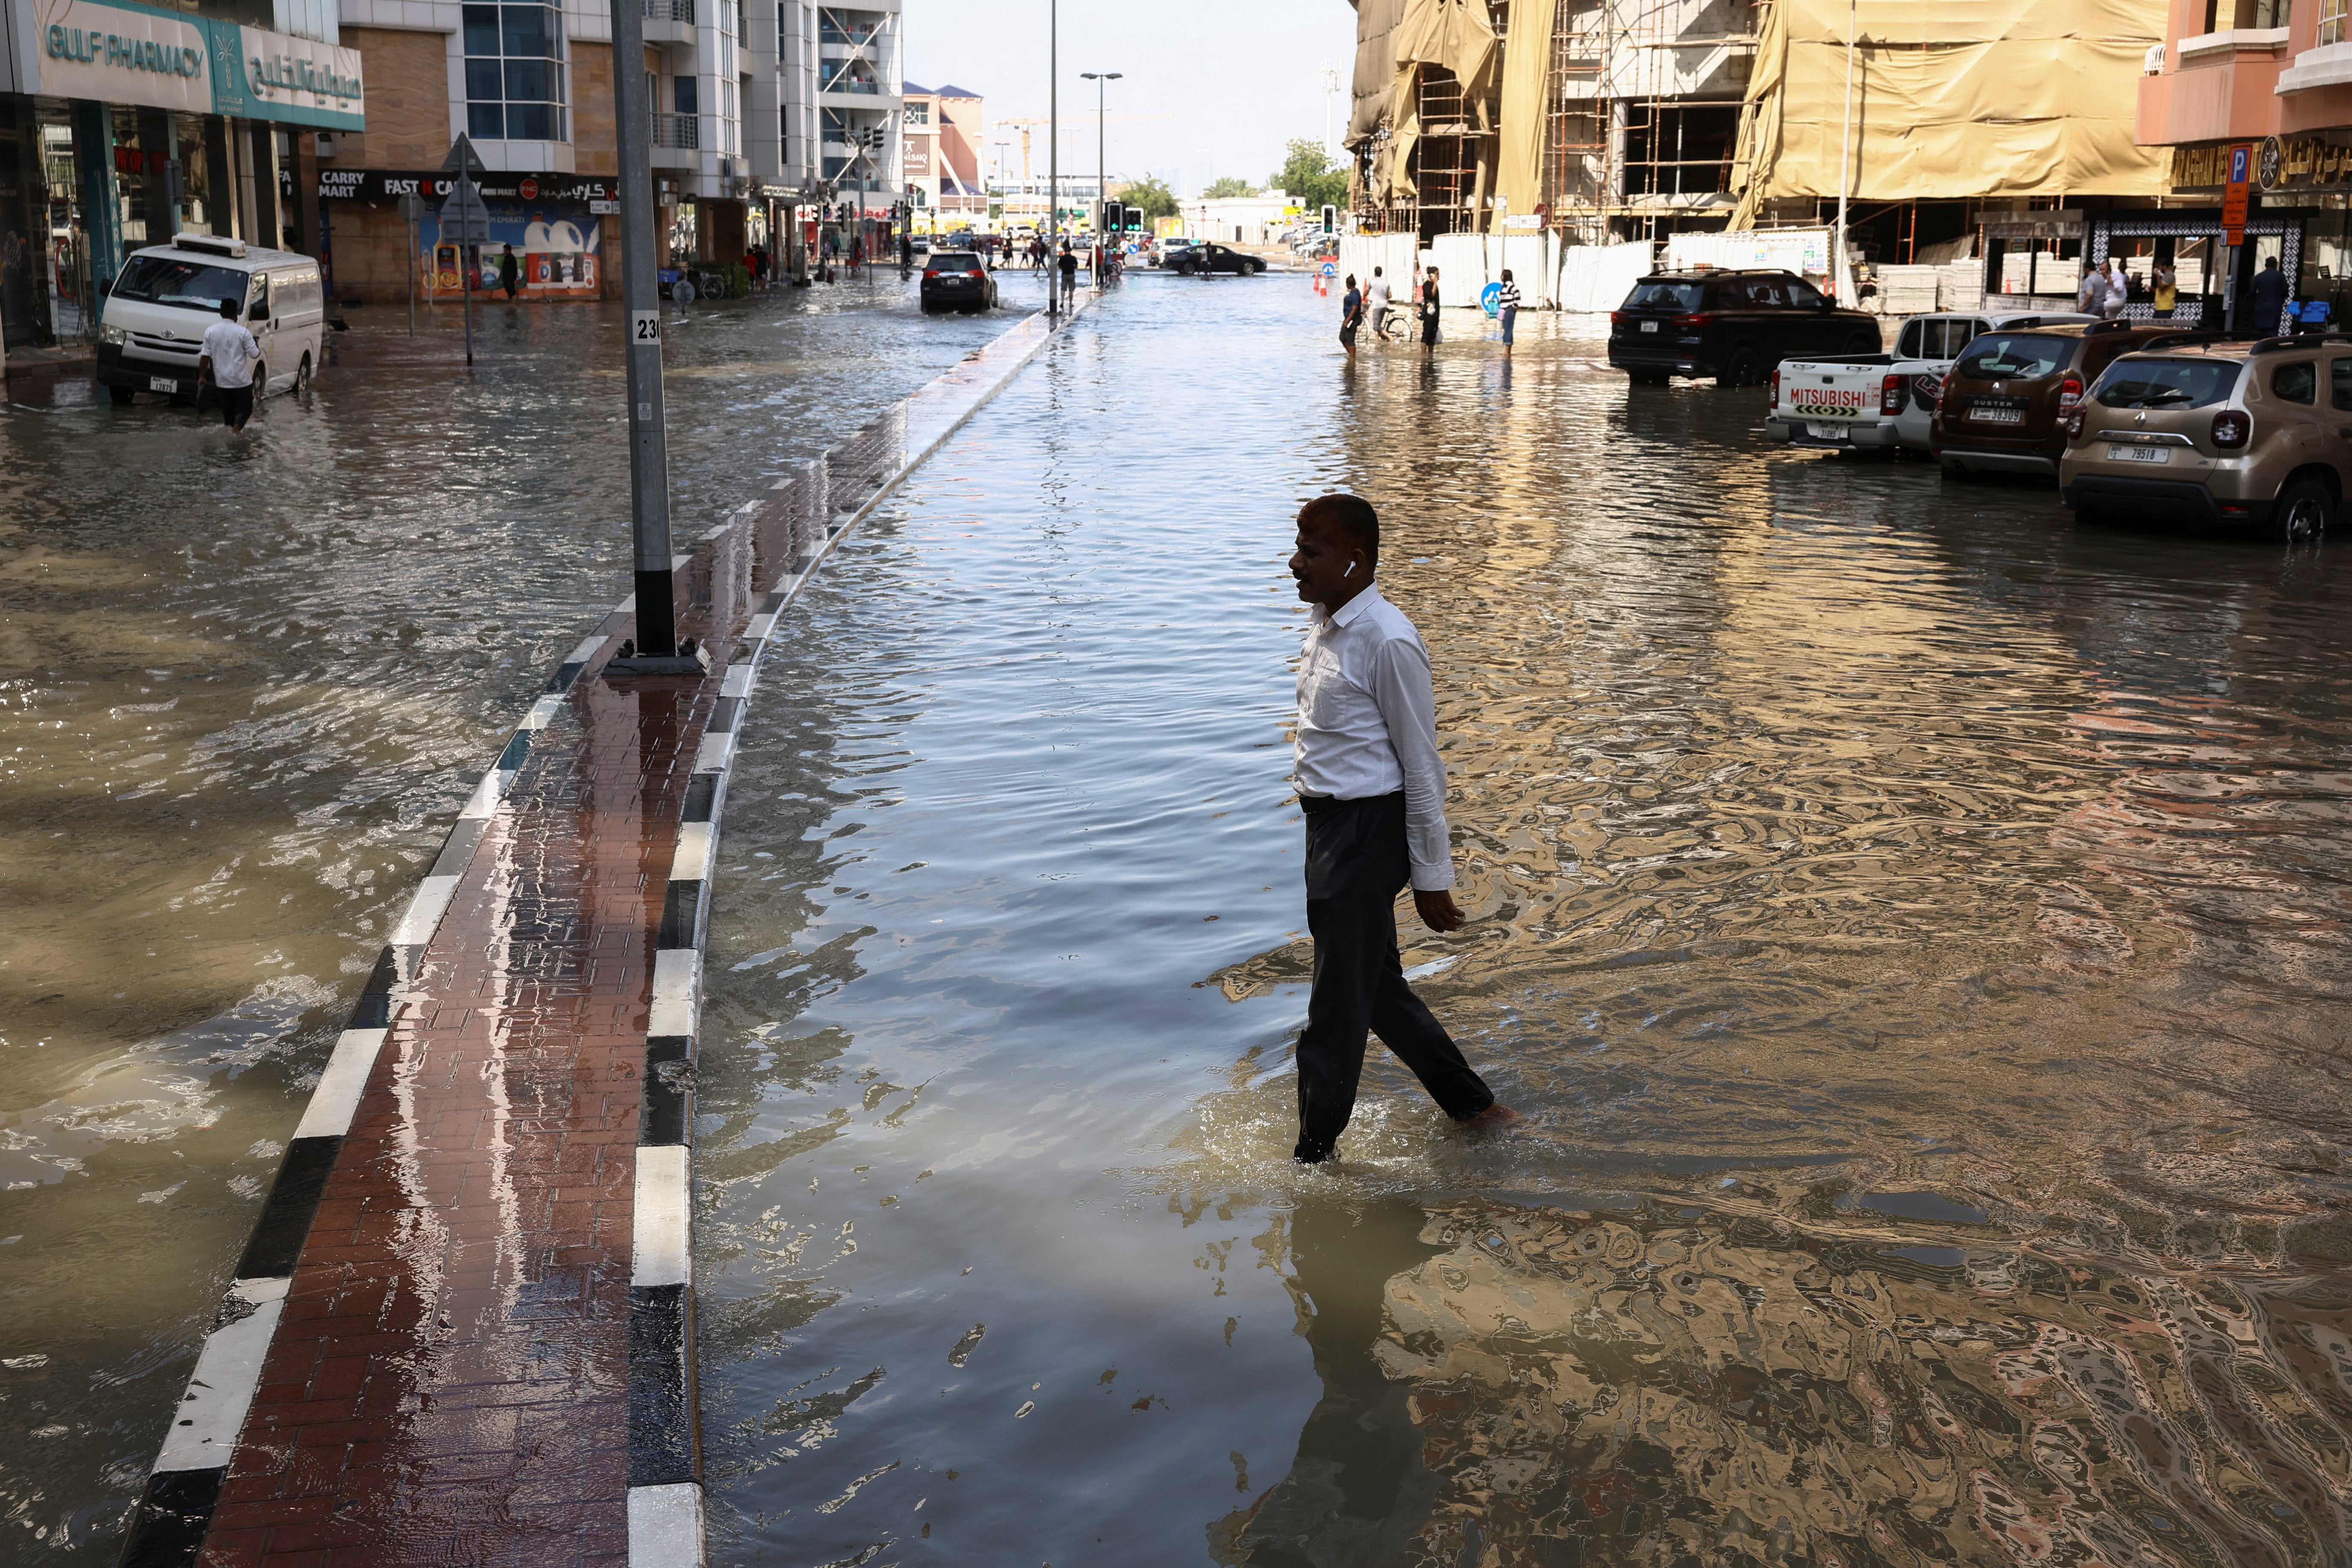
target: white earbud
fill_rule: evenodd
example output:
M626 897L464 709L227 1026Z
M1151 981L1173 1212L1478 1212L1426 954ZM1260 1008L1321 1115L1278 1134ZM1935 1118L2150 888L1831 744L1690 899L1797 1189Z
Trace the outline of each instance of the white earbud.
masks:
M1343 572L1343 576L1351 575L1353 569L1352 560L1348 565Z

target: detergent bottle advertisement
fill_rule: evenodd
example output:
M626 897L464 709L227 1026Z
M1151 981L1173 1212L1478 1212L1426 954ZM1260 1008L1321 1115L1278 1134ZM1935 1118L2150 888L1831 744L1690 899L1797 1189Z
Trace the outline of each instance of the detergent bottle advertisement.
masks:
M489 218L488 244L464 248L471 253L461 263L458 247L437 241L431 224L422 226L427 251L420 259L422 275L430 296L456 295L467 286L475 292L501 291L501 260L509 247L516 259L517 296L541 299L596 298L600 292L603 220L587 213L584 204L556 204L499 200L486 183L483 194ZM460 279L459 265L467 265L471 279Z

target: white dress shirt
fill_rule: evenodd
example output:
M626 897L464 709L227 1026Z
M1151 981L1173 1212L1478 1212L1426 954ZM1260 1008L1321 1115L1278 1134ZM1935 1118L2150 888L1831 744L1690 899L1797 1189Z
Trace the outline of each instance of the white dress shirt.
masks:
M1424 646L1410 621L1384 598L1374 583L1330 616L1317 605L1298 670L1294 777L1302 795L1351 800L1404 792L1411 886L1417 890L1444 890L1454 885L1450 842L1443 808L1447 781L1436 742L1431 665Z
M259 354L258 344L243 322L224 317L214 321L204 335L200 353L210 358L212 380L217 388L232 390L250 386Z

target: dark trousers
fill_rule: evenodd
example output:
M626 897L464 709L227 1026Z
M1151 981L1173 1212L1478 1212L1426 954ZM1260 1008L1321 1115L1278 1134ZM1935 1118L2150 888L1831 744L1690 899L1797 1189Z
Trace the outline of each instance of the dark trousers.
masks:
M1307 831L1306 870L1308 927L1314 942L1313 980L1307 1024L1297 1047L1301 1130L1294 1158L1312 1163L1328 1158L1353 1112L1369 1033L1376 1033L1450 1117L1463 1121L1492 1105L1495 1097L1402 977L1394 919L1394 900L1410 878L1402 793L1355 800L1302 800Z

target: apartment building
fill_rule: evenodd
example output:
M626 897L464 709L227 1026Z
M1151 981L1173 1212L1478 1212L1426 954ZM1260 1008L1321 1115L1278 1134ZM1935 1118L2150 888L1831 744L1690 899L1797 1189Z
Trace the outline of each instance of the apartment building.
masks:
M951 85L934 89L906 82L903 92L903 178L912 209L909 216L919 229L944 231L982 224L988 216L989 197L981 165L985 127L982 99L977 94Z
M474 285L478 258L440 244L429 217L412 237L400 198L417 194L436 204L447 183L440 169L453 138L466 132L489 171L481 191L491 217L490 264L509 245L520 260L521 297L540 300L617 296L620 204L635 196L620 186L610 8L597 0L340 0L342 34L384 85L364 132L318 139L316 191L330 220L331 268L345 304L441 297ZM663 264L731 263L776 235L794 213L810 221L843 202L886 214L899 198L899 14L896 8L857 9L772 0L643 0L641 72L652 104L652 188L643 195L660 208Z
M763 8L751 25L752 58L749 92L752 111L751 174L771 205L795 201L886 216L904 198L902 16L897 0L851 7L775 0L772 17L763 9L767 0L745 0Z
M2231 293L2243 310L2253 273L2265 258L2277 258L2294 284L2295 299L2328 299L2340 323L2352 306L2352 10L2344 0L2290 5L2286 0L2169 0L2162 40L2147 50L2138 89L2137 141L2168 150L2168 203L2163 213L2137 215L2128 239L2155 238L2166 253L2195 251L2223 261L2221 210L2233 149L2245 148L2250 185L2245 243L2226 258L2235 268L2228 285L2215 281L2209 304L2218 309Z

